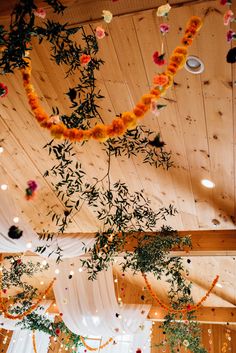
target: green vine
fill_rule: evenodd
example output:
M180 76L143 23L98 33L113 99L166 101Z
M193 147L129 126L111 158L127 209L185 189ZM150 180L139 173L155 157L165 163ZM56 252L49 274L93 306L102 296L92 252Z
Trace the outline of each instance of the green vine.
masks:
M63 344L63 347L76 352L79 346L82 346L82 343L80 339L80 336L75 334L69 330L66 326L63 321L52 322L48 317L44 315L40 315L36 313L32 313L24 318L18 325L23 329L43 332L47 334L51 337L53 337L57 340L59 340L58 336L61 335L60 343Z

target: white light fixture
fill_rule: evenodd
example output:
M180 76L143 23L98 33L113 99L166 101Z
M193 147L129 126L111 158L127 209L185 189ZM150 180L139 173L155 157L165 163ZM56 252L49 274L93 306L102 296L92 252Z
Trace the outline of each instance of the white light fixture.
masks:
M1 184L1 190L5 191L6 190L8 189L8 185L6 184Z
M215 185L212 181L207 179L203 179L202 181L201 179L201 184L206 187L209 188L214 188L215 186Z
M202 61L197 57L192 55L193 56L188 56L186 61L185 66L184 66L187 71L193 74L201 74L204 70L204 65Z
M46 266L47 265L47 261L45 260L43 260L42 263L43 266Z
M55 274L59 274L60 273L59 269L56 269L55 272Z
M28 242L26 245L27 249L31 249L32 247L32 242Z
M19 217L14 217L13 220L14 223L19 223Z
M42 281L41 280L40 285L44 285L44 282Z
M73 276L74 275L74 271L70 271L70 275Z
M0 148L0 154L4 152L4 149L1 145Z
M83 272L83 268L81 266L79 269L79 272Z
M218 283L215 285L219 288L223 288L223 286L219 283Z

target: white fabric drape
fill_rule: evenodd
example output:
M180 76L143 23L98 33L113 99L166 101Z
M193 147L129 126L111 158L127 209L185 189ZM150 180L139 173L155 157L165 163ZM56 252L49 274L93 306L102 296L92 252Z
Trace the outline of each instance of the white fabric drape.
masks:
M150 336L151 332L152 322L148 321L145 321L141 329L139 329L137 334L131 335L124 335L115 337L115 344L110 344L106 347L102 349L102 353L135 353L139 347L143 353L150 353ZM100 342L103 344L106 340L97 341L99 340L91 340L87 337L86 343L93 348L99 348ZM85 348L82 346L78 348L78 353L84 353Z
M32 338L32 332L27 330L21 330L17 324L22 320L11 320L0 316L0 327L5 329L14 331L8 348L7 353L34 353L33 349ZM36 332L35 336L36 336L37 353L47 353L49 344L50 336L42 332ZM40 307L35 311L40 314L44 314L51 304L51 301L43 301Z
M27 243L31 243L32 245L31 251L33 251L39 246L45 245L45 241L39 241L38 236L36 232L32 230L31 226L23 219L23 214L19 219L19 223L15 224L17 226L23 231L23 236L19 239L15 240L8 238L8 231L11 226L14 225L13 218L18 215L21 214L16 205L11 198L8 191L4 191L0 189L0 253L15 253L24 252L28 250ZM56 249L57 245L62 249L62 253L64 258L70 258L80 256L84 253L83 249L85 245L89 248L94 243L94 239L85 235L79 239L75 236L71 235L60 236L60 238L54 237L53 241L48 241L47 243L49 247L46 250L41 256L46 257L51 253L51 258L55 258L58 256L52 253Z
M111 268L107 271L102 271L95 281L89 281L86 272L79 272L80 264L79 259L74 259L72 268L69 260L64 260L59 266L60 273L57 280L54 285L54 290L56 301L60 311L63 313L63 320L67 326L72 332L85 336L91 335L102 336L108 338L123 334L135 334L146 318L150 309L150 305L124 305L120 307L117 302L114 287L113 277ZM69 275L72 269L75 273L70 280Z
M32 339L32 332L27 330L15 330L13 334L8 348L7 353L34 353ZM36 343L37 353L47 353L48 351L49 344L50 340L50 336L42 332L37 332L35 333Z

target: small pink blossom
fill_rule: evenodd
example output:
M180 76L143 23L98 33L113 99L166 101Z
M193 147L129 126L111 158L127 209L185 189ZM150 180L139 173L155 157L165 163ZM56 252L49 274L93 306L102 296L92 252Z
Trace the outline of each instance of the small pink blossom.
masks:
M37 9L33 11L34 15L40 18L44 19L46 16L46 11L42 8L37 8Z
M105 35L105 30L101 27L98 26L96 29L96 37L99 39L103 39L104 38L106 34Z
M230 21L231 23L234 19L234 14L231 10L227 10L224 15L223 17L224 25L226 26L230 24Z
M162 23L161 25L160 23L159 29L160 27L160 32L164 35L169 32L170 26L170 25L166 23Z
M236 39L236 33L232 30L230 29L227 33L227 41L230 42L234 39Z
M33 192L37 190L36 189L38 188L37 182L33 180L29 180L27 183L28 186Z

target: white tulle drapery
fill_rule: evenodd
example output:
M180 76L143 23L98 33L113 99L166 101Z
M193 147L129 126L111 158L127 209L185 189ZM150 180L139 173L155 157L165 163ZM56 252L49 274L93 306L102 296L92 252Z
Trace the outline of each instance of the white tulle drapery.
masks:
M114 340L114 344L110 344L106 347L102 349L102 353L135 353L139 347L143 353L150 353L150 337L152 325L152 322L146 320L137 334L116 336ZM91 337L91 336L86 339L86 343L93 348L99 348L100 344L103 344L105 340L102 339L102 337ZM84 353L84 346L80 346L78 352L79 353Z
M27 330L21 330L18 325L21 320L11 320L0 316L0 326L5 329L14 331L10 342L8 348L7 353L34 353L32 339L32 332ZM37 353L47 353L50 339L49 335L42 332L36 332L35 335L36 339ZM51 301L43 301L40 307L35 311L40 314L44 314L51 304ZM53 319L53 317L50 318Z
M45 245L45 241L40 241L37 234L28 223L24 220L23 216L13 200L6 189L6 191L0 190L0 253L15 253L24 252L28 250L34 251L39 246ZM55 258L58 256L52 250L56 251L58 245L62 250L62 254L64 258L72 258L84 254L84 246L89 248L94 243L94 239L85 234L78 239L78 237L71 235L64 235L59 237L55 236L53 240L47 242L48 247L42 256L46 257L52 253L51 258ZM12 225L16 225L23 231L23 236L19 239L15 240L8 238L8 230ZM19 223L14 224L13 220L15 217L19 217Z
M72 268L69 260L63 261L59 266L60 272L54 286L54 291L58 308L63 314L63 319L68 328L73 332L85 336L92 335L105 337L107 338L122 335L133 334L137 333L145 320L150 309L150 305L123 305L121 308L117 303L114 286L114 282L111 268L107 271L102 271L95 281L89 281L87 273L79 271L80 267L80 263L79 259L74 259ZM74 274L71 279L69 275L72 270Z
M34 353L32 339L32 333L31 331L23 330L15 330L13 334L8 348L7 353ZM50 341L50 336L42 332L36 332L35 334L37 353L47 353Z

